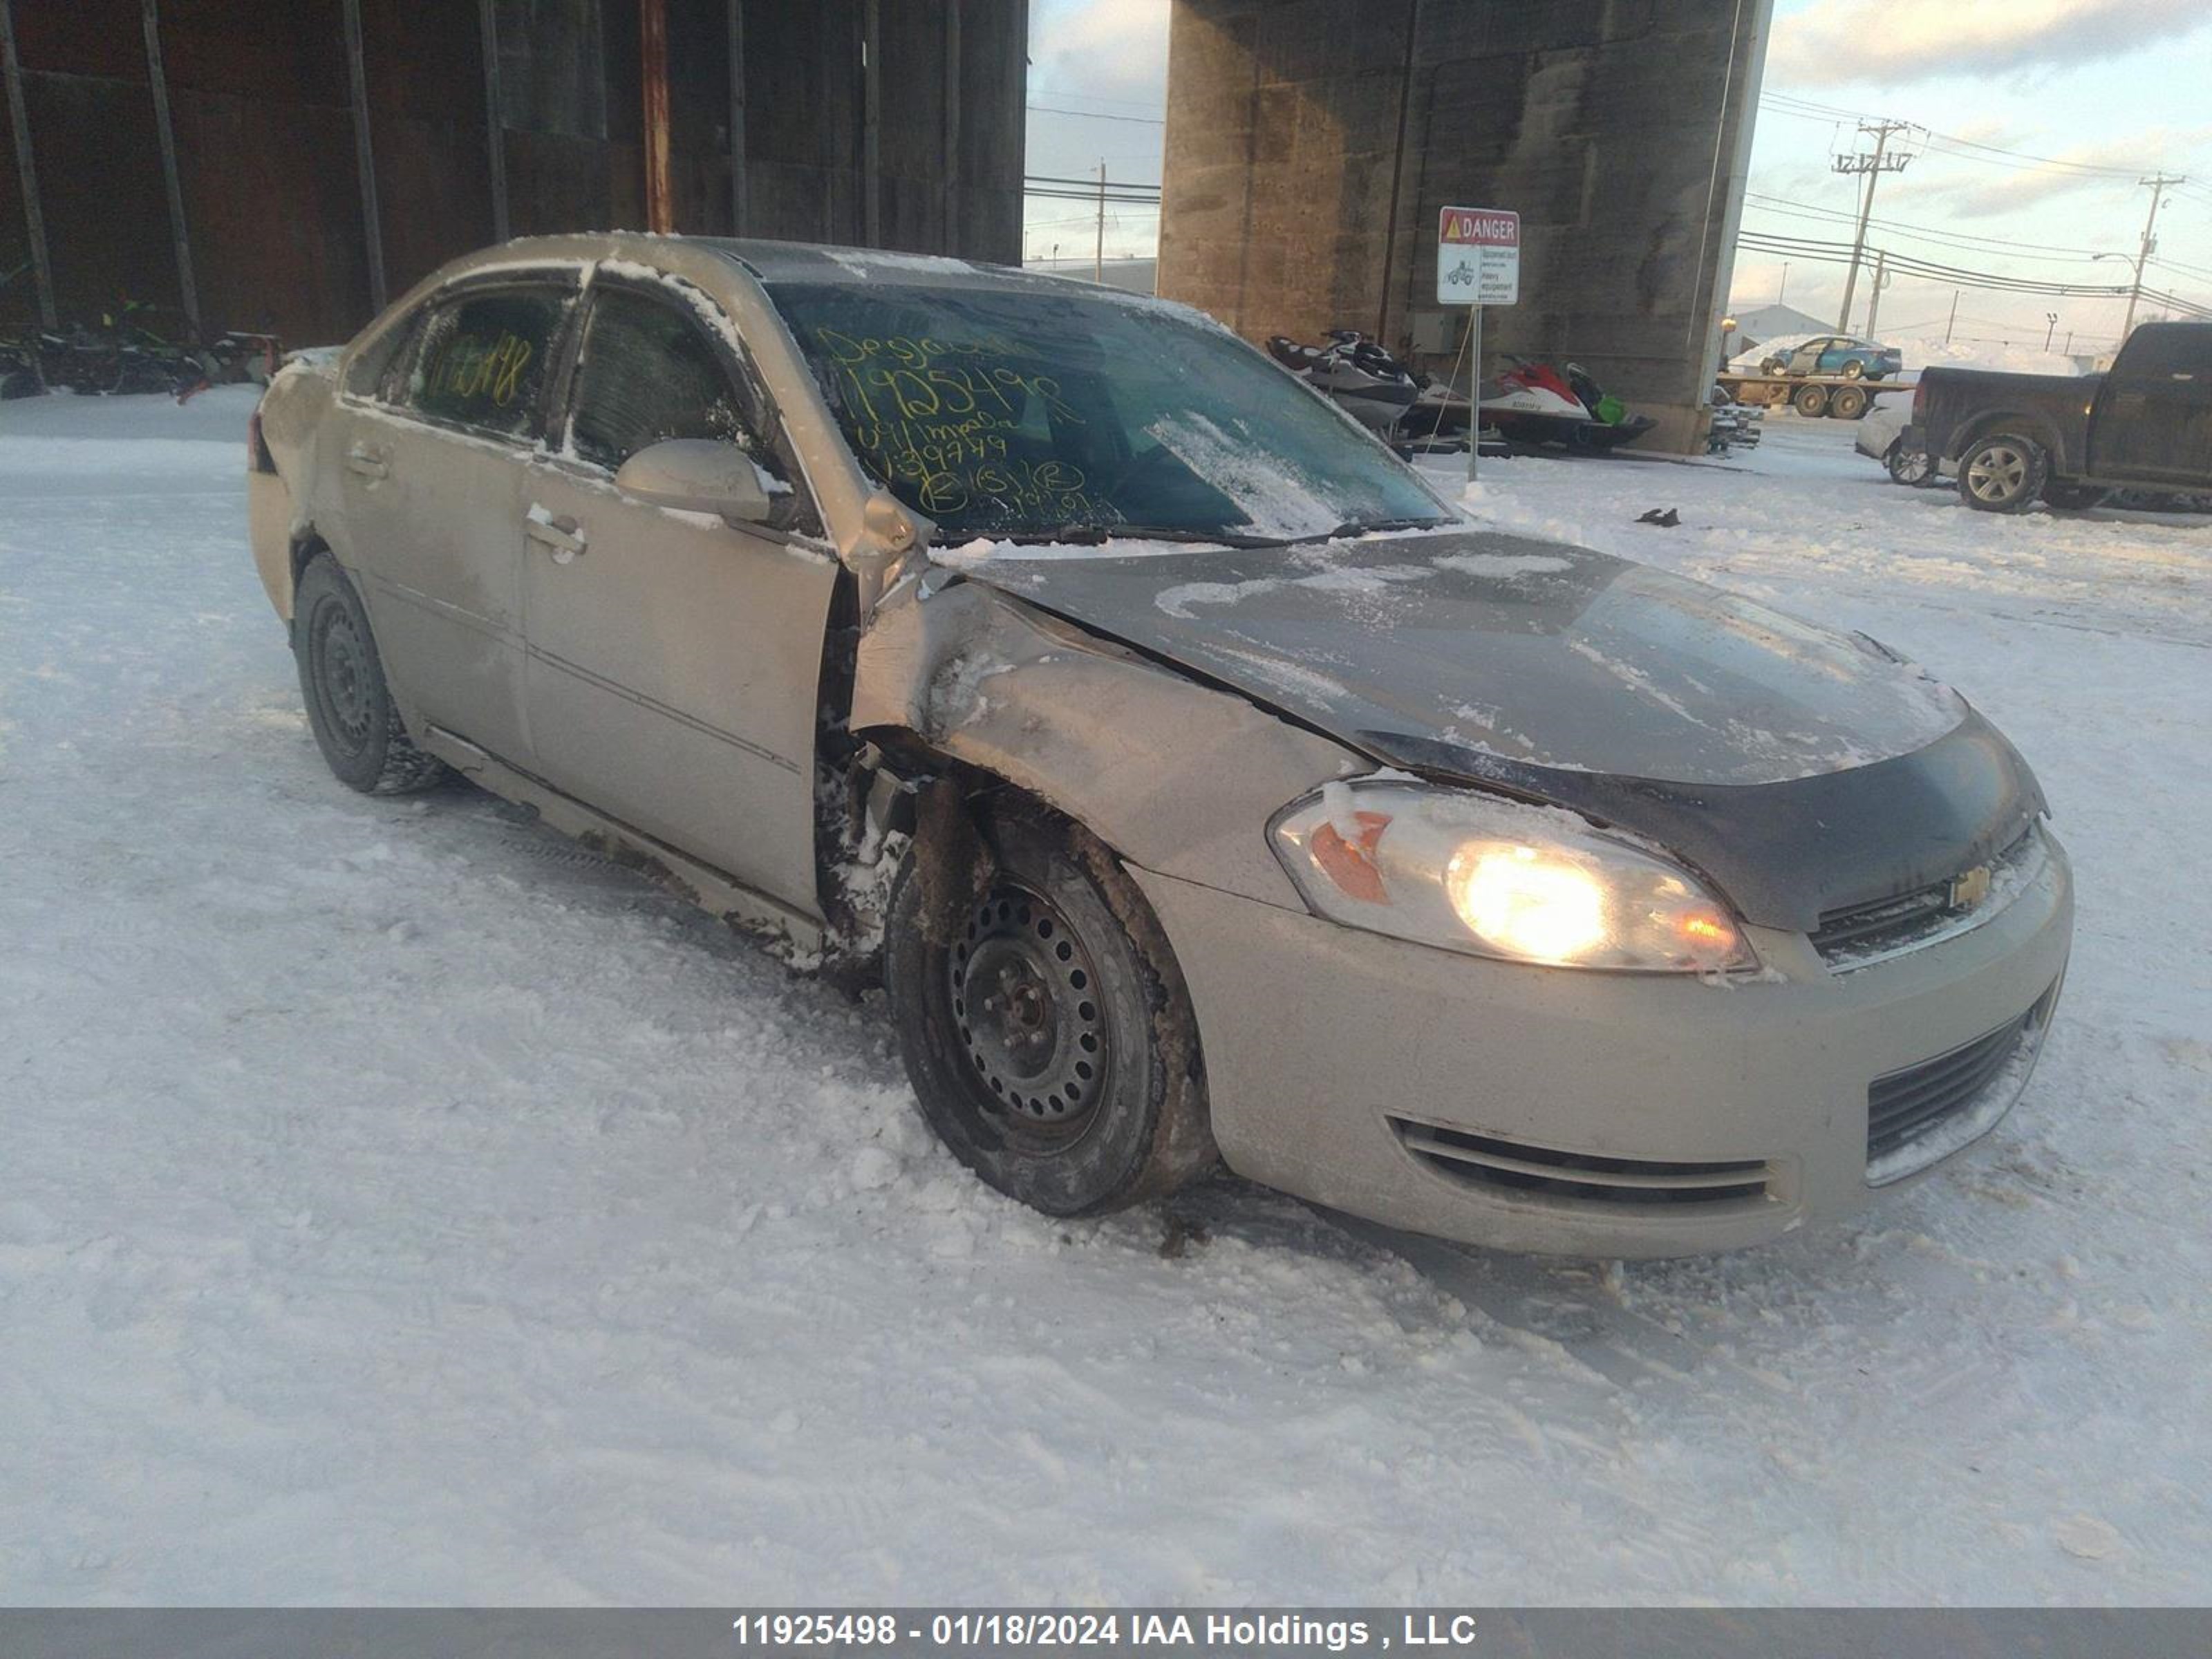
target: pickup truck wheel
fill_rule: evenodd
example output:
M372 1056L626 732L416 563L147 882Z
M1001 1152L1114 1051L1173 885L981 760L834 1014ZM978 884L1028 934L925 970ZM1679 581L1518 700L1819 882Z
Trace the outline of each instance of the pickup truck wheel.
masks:
M1841 367L1840 372L1844 378L1850 380L1858 380L1865 374L1866 366L1862 359L1847 359Z
M1900 440L1893 442L1885 457L1885 464L1891 479L1897 483L1915 487L1926 485L1935 476L1935 466L1931 457L1923 449L1906 449Z
M1832 417L1844 420L1856 420L1864 416L1869 403L1869 393L1856 386L1836 388L1830 397L1828 412Z
M945 882L922 873L930 849L917 842L892 895L884 962L885 989L907 1068L925 1117L949 1150L991 1186L1046 1213L1071 1217L1105 1213L1170 1193L1212 1168L1217 1158L1207 1116L1195 1018L1178 966L1145 899L1108 850L1085 832L1041 816L1001 815L984 830L993 872L981 890L948 902Z
M442 763L417 748L408 736L388 690L365 609L353 586L331 556L324 552L309 561L295 588L293 632L295 653L311 727L329 768L340 781L367 794L398 794L420 790L439 781L447 771Z
M1805 418L1819 418L1826 413L1828 404L1828 392L1826 387L1819 386L1805 386L1794 394L1793 404L1798 414Z
M1960 493L1969 507L1985 512L2015 514L2024 511L2040 495L2048 471L2049 458L2042 445L2019 434L2000 432L1981 438L1969 447L1960 459L1959 474Z
M2047 506L2060 511L2085 511L2103 504L2111 493L2107 489L2083 484L2052 482L2045 483L2042 492L2042 499Z

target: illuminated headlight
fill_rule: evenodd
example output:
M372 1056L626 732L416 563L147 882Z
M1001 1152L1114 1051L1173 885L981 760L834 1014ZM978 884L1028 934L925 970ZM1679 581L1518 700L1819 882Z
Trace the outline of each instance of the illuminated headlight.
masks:
M1432 945L1517 962L1629 971L1719 971L1753 969L1757 963L1728 908L1692 873L1659 853L1595 829L1574 813L1408 781L1376 781L1333 784L1279 813L1269 832L1274 852L1315 913L1343 924Z

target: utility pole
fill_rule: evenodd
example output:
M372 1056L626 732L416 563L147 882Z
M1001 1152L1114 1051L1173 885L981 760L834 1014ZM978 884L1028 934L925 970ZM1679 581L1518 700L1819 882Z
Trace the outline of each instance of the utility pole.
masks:
M1865 335L1870 340L1875 339L1877 314L1881 295L1889 279L1886 269L1886 250L1877 250L1875 272L1871 285Z
M2051 340L2055 334L2056 325L2059 314L2054 311L2046 313L2047 324L2045 345L2044 349L2046 353L2049 351Z
M1951 343L1956 319L1959 301L1961 290L1955 289L1952 302L1944 339L1944 343L1947 347Z
M1874 123L1860 122L1859 131L1874 135L1875 143L1873 152L1833 156L1833 170L1838 173L1863 175L1865 179L1861 208L1837 330L1847 331L1876 183L1881 173L1902 170L1912 158L1907 154L1890 155L1887 149L1891 135L1905 131L1910 124L1888 120Z
M2139 184L2152 188L2152 199L2134 269L2134 279L2119 342L2124 346L2131 330L2135 315L2141 296L2145 264L2156 245L2154 233L2155 217L2165 190L2169 186L2186 182L2186 176L2168 176L2161 172L2151 177L2139 179Z
M1786 295L1786 286L1790 261L1784 260L1781 265L1781 278L1776 302L1778 307L1782 304Z
M1105 164L1102 158L1098 167L1098 194L1097 230L1094 259L1094 282L1103 285L1103 248L1105 223L1107 181Z

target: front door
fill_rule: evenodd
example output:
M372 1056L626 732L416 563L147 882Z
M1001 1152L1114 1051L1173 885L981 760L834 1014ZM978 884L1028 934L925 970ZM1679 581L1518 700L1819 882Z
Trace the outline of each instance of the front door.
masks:
M2165 483L2201 489L2212 477L2212 369L2197 329L2152 326L2142 327L2131 336L2101 388L2092 417L2090 471L2099 478Z
M814 528L803 484L785 457L764 393L726 343L700 324L703 294L599 278L590 289L567 402L567 439L542 453L527 473L521 524L527 642L526 699L537 771L557 787L809 915L819 915L814 841L814 760L826 626L839 567ZM662 509L623 495L613 482L622 463L641 448L669 437L720 439L744 447L768 476L772 498L787 504L774 526L739 526Z
M516 535L528 448L537 440L547 372L573 292L558 279L471 287L431 302L395 368L370 395L343 403L338 434L346 545L340 549L368 604L386 668L401 699L423 719L507 758L525 756L521 544Z

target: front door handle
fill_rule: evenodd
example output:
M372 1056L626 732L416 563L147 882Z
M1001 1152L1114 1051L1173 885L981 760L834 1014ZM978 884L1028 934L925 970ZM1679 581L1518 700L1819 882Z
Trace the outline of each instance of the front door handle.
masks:
M532 504L526 518L525 534L529 540L550 550L555 562L565 564L586 551L588 538L574 518L556 515L540 504Z
M345 463L349 470L370 481L382 480L389 476L389 469L384 452L362 444L355 444L346 452Z

